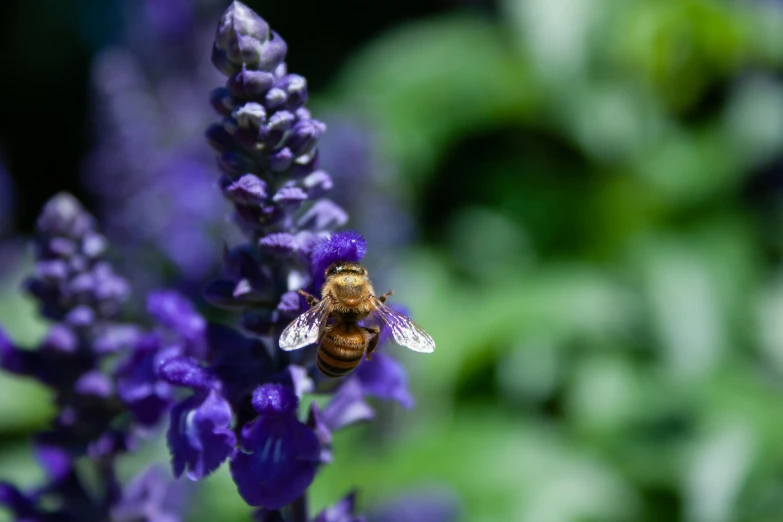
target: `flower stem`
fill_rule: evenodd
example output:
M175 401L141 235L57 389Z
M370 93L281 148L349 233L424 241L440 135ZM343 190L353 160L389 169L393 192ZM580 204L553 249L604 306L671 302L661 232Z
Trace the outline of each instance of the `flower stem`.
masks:
M291 504L291 522L308 522L307 492L306 492Z

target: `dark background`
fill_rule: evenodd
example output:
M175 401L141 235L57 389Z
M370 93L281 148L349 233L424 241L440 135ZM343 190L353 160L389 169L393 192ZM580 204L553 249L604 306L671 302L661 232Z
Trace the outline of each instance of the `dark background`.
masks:
M3 2L0 6L0 47L2 51L3 79L0 90L0 154L16 183L18 226L22 232L30 233L39 208L54 193L61 190L70 191L91 207L91 194L82 187L79 177L80 162L91 147L90 64L94 55L101 47L121 40L123 17L120 4L110 0L27 0ZM494 8L491 0L379 0L371 2L338 0L326 2L312 0L295 2L263 2L264 17L275 22L273 28L294 46L316 41L306 52L292 53L288 61L291 69L307 75L311 91L316 91L326 85L350 54L383 31L407 21L458 9L470 10L480 16L493 16ZM258 9L262 2L247 1L248 6Z

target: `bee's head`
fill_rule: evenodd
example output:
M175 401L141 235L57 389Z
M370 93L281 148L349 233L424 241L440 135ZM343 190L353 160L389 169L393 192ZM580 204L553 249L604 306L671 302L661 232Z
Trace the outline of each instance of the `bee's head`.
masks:
M339 275L346 275L351 274L361 276L366 276L367 272L365 268L358 263L348 262L337 262L328 267L325 273L326 280Z
M367 275L367 270L359 264L350 262L339 262L330 266L326 272L326 280L322 292L333 295L341 302L349 306L354 306L369 294L372 294L373 290Z

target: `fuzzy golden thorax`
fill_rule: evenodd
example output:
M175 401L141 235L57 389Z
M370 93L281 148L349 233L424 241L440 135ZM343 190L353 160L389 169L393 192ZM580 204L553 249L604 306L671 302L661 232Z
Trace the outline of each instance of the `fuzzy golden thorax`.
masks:
M331 296L333 303L331 315L339 321L356 322L366 317L374 308L371 299L375 294L366 269L357 263L346 263L334 263L326 270L326 279L321 292L323 299Z

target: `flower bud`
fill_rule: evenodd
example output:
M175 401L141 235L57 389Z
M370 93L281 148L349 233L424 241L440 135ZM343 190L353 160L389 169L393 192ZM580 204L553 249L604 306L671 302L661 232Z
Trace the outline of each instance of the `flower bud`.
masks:
M247 70L244 65L241 71L231 76L227 83L228 90L235 96L242 98L248 98L259 97L272 87L275 79L273 74L263 71Z
M297 122L292 130L287 142L288 147L292 150L295 156L299 156L310 152L315 146L318 140L326 130L326 125L316 120L309 119Z

